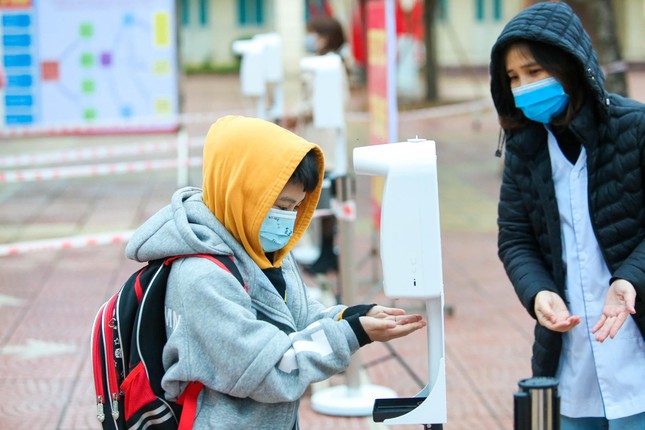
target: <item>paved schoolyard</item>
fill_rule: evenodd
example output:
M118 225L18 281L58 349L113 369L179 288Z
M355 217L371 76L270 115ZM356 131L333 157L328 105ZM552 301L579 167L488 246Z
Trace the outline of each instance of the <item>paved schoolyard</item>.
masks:
M496 201L499 184L499 160L493 156L497 137L495 118L490 110L435 119L429 111L401 114L400 138L419 136L437 140L445 297L448 311L445 322L448 411L447 429L511 429L513 425L513 396L519 379L530 376L529 363L533 324L518 302L496 256ZM89 356L89 331L95 313L99 306L138 265L124 259L122 242L107 245L45 250L0 257L0 429L84 430L100 428L96 420ZM174 170L160 170L143 173L23 183L0 184L0 245L43 239L83 235L89 236L131 230L166 203L177 185ZM414 396L427 376L426 333L422 332L391 343L394 353L380 343L363 347L358 356L361 381L391 388L401 397ZM192 77L183 82L186 112L214 112L213 119L227 112L253 114L254 104L239 97L239 84L234 76ZM370 257L372 234L369 219L369 181L361 176L357 181L358 219L355 224L356 294L358 301L390 302L378 288L378 262ZM111 144L127 146L133 142L166 139L170 136L77 137L0 140L0 156ZM303 400L301 411L303 429L361 429L384 428L368 418L342 418L312 412L309 393ZM477 80L443 81L456 98L485 95L485 78ZM348 116L350 146L368 145L366 115L359 113ZM308 278L311 287L335 290L334 278ZM207 131L207 122L188 126L190 136L199 138ZM423 302L399 301L393 304L423 312ZM347 384L347 378L342 374L331 379L330 385ZM191 170L190 183L199 185L199 167ZM394 426L409 430L421 425ZM326 388L317 384L312 391Z

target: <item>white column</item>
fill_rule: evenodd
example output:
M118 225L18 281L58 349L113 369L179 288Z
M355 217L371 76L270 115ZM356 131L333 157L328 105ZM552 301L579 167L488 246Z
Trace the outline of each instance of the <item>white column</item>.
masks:
M284 68L285 75L288 77L299 77L300 73L300 60L304 54L304 38L306 31L304 1L282 0L274 0L275 10L275 15L274 19L275 25L275 31L281 36L282 40Z

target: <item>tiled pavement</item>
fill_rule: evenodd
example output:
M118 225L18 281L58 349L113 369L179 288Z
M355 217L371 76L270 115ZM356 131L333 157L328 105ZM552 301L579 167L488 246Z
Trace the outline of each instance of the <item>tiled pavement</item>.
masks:
M489 110L433 120L427 111L401 115L400 138L419 136L436 140L438 151L445 301L451 312L445 319L448 412L447 429L512 429L512 399L519 379L528 377L532 323L519 304L496 256L495 209L500 170L499 161L493 155L496 146L497 130L494 114ZM85 248L34 252L0 258L0 429L78 430L97 429L89 356L89 329L97 308L137 266L123 257L123 243ZM157 171L142 174L0 185L0 244L133 229L167 202L176 185L174 171ZM381 344L368 345L359 352L362 380L394 389L401 397L413 396L420 388L417 380L427 378L425 333L420 333L391 342L396 355ZM215 112L213 119L227 112L253 114L253 104L240 99L236 77L193 77L183 82L186 112ZM355 224L357 271L357 296L360 301L388 302L372 278L373 260L368 258L372 234L368 218L368 180L359 176L357 183L358 219ZM153 136L0 140L0 156L111 143L117 145L157 138ZM311 410L309 394L302 401L301 416L303 429L362 429L385 428L368 418L344 418L321 415ZM443 78L442 87L446 99L486 95L485 76L474 80ZM349 115L349 145L367 145L367 123L363 114ZM642 75L633 75L635 97L644 100ZM203 136L208 124L194 124L188 129L190 136ZM420 312L422 303L402 300L395 305ZM330 385L346 384L345 376L332 377ZM199 185L199 169L192 170L191 183ZM310 279L310 285L316 287L321 279ZM410 425L392 428L409 429L422 427ZM333 278L324 283L333 287Z

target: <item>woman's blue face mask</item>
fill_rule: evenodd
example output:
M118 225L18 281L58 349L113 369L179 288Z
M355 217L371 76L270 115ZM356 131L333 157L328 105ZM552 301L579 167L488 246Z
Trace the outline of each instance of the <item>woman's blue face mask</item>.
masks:
M565 111L569 102L569 96L564 90L561 84L553 77L548 78L512 89L516 107L520 109L528 119L541 123L546 124L550 123L553 119Z

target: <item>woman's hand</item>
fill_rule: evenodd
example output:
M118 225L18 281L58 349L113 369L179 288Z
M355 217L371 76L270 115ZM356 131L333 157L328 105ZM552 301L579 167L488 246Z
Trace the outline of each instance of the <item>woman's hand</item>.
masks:
M534 310L539 323L546 328L558 332L565 332L570 330L580 323L582 317L578 316L571 316L562 298L557 294L547 290L543 290L536 295L534 305Z
M413 314L407 315L403 309L388 308L377 306L370 310L367 315L359 318L364 330L371 340L383 342L405 336L419 329L426 327L426 323L420 315ZM374 308L381 308L376 310Z
M607 337L614 338L630 314L636 313L634 306L635 306L636 291L633 285L628 281L621 279L617 279L611 285L607 294L602 314L599 320L592 329L592 333L596 334L596 340L603 342Z

